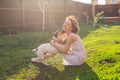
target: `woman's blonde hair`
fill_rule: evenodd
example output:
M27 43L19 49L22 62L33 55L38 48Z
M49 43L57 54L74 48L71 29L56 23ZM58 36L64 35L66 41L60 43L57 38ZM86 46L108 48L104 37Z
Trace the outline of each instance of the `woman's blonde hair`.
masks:
M77 19L76 20L75 16L71 15L72 16L68 16L67 19L69 19L71 21L72 29L73 34L74 33L78 33L79 31L79 27Z

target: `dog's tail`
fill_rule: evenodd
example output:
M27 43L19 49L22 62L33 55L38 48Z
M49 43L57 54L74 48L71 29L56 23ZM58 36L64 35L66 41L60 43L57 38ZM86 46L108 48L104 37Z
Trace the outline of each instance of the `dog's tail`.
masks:
M35 52L39 49L36 48L31 51L34 52Z

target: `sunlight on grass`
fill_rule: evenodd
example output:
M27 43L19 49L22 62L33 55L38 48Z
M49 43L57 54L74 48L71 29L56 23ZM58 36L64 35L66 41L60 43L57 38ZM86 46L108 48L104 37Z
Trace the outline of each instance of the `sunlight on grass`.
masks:
M14 74L16 75L11 76L5 80L10 80L14 79L21 80L25 80L34 79L37 73L38 75L39 71L38 67L33 66L35 65L29 64L28 66L19 70L18 73Z
M116 67L116 64L120 64L119 61L120 63L120 59L119 57L120 55L115 54L118 52L120 52L120 26L112 26L114 27L107 28L103 27L95 31L91 32L92 33L87 36L87 37L83 39L84 45L86 46L87 54L88 52L87 56L88 56L86 61L88 62L88 63L95 71L100 78L101 80L105 79L112 80L112 79L119 80L120 76L118 73L117 74L114 68ZM118 68L118 65L117 66Z
M119 80L120 78L120 31L120 26L118 26L102 27L102 26L98 28L93 29L93 28L87 25L81 25L80 36L82 37L83 43L85 46L87 57L85 64L84 64L80 66L73 66L75 67L69 66L63 66L62 63L62 58L60 54L58 52L57 55L53 58L49 58L51 59L46 60L50 65L51 66L46 66L38 64L33 63L30 61L31 57L35 57L36 55L31 50L39 45L43 43L49 42L52 37L52 33L40 32L32 33L22 33L11 35L4 35L0 36L0 80L5 80L3 79L10 80L31 80L29 79L35 80L33 79L40 80Z

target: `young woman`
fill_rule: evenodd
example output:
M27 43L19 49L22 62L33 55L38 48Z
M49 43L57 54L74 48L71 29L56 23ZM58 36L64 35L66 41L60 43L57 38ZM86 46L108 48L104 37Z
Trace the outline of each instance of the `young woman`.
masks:
M78 34L79 28L78 22L77 21L75 17L73 16L68 16L65 20L65 22L63 24L63 29L67 34L67 40L65 44L63 45L62 45L58 43L53 40L51 40L51 44L55 47L60 51L63 58L63 64L66 65L80 65L84 63L86 56L84 47L80 38ZM46 58L48 57L46 56L45 56Z

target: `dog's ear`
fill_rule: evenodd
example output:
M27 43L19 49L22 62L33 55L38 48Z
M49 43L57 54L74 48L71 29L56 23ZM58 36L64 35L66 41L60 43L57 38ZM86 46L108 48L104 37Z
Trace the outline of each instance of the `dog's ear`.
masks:
M62 34L66 32L63 30L61 30Z
M56 37L58 37L58 32L60 32L60 30L57 30L54 34L53 36Z

